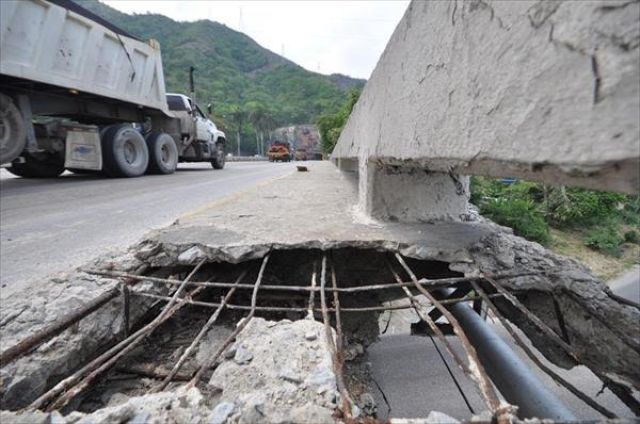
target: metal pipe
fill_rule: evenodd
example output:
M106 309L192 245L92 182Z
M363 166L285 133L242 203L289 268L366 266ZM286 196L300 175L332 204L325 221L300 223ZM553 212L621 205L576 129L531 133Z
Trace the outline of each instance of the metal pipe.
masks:
M530 418L551 419L559 421L577 421L577 419L569 409L554 395L550 392L530 370L529 368L468 304L458 303L447 307L456 318L476 350L480 360L493 382L508 402L519 407L517 414L520 418ZM442 293L447 294L443 289Z

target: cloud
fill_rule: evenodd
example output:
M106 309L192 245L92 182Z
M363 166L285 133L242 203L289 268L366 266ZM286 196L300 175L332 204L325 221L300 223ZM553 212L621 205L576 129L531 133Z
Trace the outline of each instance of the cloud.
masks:
M392 33L407 7L409 0L383 1L306 1L301 2L279 1L157 1L102 0L108 5L126 13L158 13L179 21L191 21L207 19L219 22L248 35L264 47L284 56L309 70L326 74L339 73L362 78L369 78Z

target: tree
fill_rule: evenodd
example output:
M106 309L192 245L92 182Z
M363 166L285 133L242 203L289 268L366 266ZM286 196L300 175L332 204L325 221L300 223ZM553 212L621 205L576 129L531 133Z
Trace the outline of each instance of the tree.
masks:
M246 120L247 114L244 108L237 104L232 104L229 108L226 116L228 121L231 123L236 133L237 151L237 155L240 156L241 154L241 136L242 128Z
M332 152L355 104L358 100L361 92L357 90L352 90L348 95L346 100L336 111L326 113L320 116L316 121L321 137L321 146L324 152L328 154Z
M258 154L264 155L265 151L264 140L264 132L275 128L276 124L271 112L265 107L263 103L253 101L246 104L245 106L248 111L249 120L254 129L256 137L256 146Z

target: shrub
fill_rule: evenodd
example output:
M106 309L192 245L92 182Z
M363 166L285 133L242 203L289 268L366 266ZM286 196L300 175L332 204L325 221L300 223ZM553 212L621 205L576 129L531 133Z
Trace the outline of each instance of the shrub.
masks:
M585 245L591 248L616 257L620 257L622 252L619 246L623 243L624 239L618 232L615 226L611 223L607 225L595 227L589 234L585 240Z
M631 230L624 233L624 241L627 242L631 243L640 244L640 236L637 231L633 230Z
M595 225L607 218L617 216L622 206L627 201L626 196L617 193L603 192L574 188L566 189L561 187L552 189L549 194L547 209L547 217L551 225L558 227L581 227Z
M550 240L549 230L542 213L531 200L498 198L488 200L482 203L481 209L481 213L500 225L504 225L512 228L515 234L542 244L547 244Z

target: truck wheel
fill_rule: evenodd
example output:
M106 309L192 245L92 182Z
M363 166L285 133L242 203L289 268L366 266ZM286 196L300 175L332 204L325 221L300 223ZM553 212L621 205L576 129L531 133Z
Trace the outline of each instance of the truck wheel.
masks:
M25 153L24 158L26 162L12 164L12 166L7 168L8 171L15 175L25 178L55 178L64 172L64 158L62 153L53 154L47 153L37 153L33 154Z
M137 177L143 175L147 169L149 161L149 152L144 139L140 133L128 124L118 124L107 129L101 139L101 143L103 158L103 169L110 177Z
M213 168L216 169L223 169L225 165L225 153L224 144L223 142L220 142L216 143L216 158L214 158L211 162Z
M13 102L11 98L3 94L0 94L0 164L11 162L20 155L26 144L26 130L24 124L22 115Z
M178 162L178 152L177 147L172 137L166 133L159 132L157 133L154 132L149 134L145 139L149 153L149 163L147 171L148 173L159 174L171 174L175 172Z

